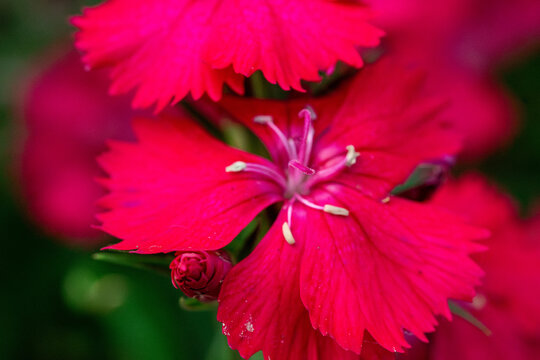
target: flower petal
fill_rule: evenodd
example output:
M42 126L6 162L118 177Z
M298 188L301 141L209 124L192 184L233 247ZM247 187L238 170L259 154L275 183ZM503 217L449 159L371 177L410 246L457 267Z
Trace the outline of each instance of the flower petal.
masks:
M210 34L213 12L216 1L193 1L180 0L140 1L118 0L106 2L96 7L85 9L84 14L71 20L80 30L76 35L76 46L85 53L83 59L87 65L93 67L106 65L114 67L111 93L123 93L138 88L133 102L133 107L148 107L157 101L156 111L160 110L170 103L176 103L189 93L196 99L207 93L215 101L221 97L222 85L226 84L239 93L243 93L243 77L233 72L232 68L214 69L201 59L201 52L205 42Z
M428 88L447 94L451 102L447 112L449 123L460 133L464 135L464 148L460 156L464 161L480 160L508 143L515 136L518 123L517 104L510 93L495 81L494 71L510 58L515 58L517 53L533 45L537 46L540 33L540 2L533 0L499 0L485 1L456 0L441 2L386 0L368 0L378 16L377 22L390 33L385 45L401 59L406 59L429 69Z
M538 358L539 352L533 346L520 336L520 332L515 323L515 318L509 313L492 308L482 310L477 316L493 333L487 336L463 319L457 318L451 323L444 320L435 335L431 352L433 360L452 360L456 359L467 360L519 359L524 360Z
M219 301L218 320L223 323L223 332L228 337L229 345L234 349L238 349L241 356L247 359L257 351L262 350L266 359L280 360L295 359L322 360L347 360L362 359L357 355L344 350L330 338L323 336L311 326L308 314L300 299L299 276L303 245L300 241L291 246L284 240L281 227L287 216L283 210L275 223L251 255L234 267L228 275L222 288ZM393 354L384 351L374 343L366 345L366 355L363 359L381 359ZM306 225L293 219L295 226L294 231L300 233L305 230Z
M451 100L451 104L445 111L443 115L455 131L463 135L463 150L460 154L460 159L470 161L482 159L509 144L516 134L518 129L519 123L518 103L513 97L509 90L498 84L489 76L479 75L469 72L431 66L429 87L435 91L444 92Z
M423 92L424 72L406 68L393 58L381 60L373 66L367 67L356 77L348 90L347 94L327 131L322 133L314 148L314 168L337 156L344 156L346 146L352 144L360 154L355 165L341 177L340 181L361 189L364 193L376 198L384 198L396 186L405 181L417 165L426 161L438 161L456 154L461 144L460 137L447 129L440 116L440 110L446 105L441 99L426 97Z
M510 196L504 193L493 184L488 181L488 179L479 173L468 173L459 178L459 180L452 180L447 182L437 190L429 202L434 205L443 207L463 217L471 224L485 227L491 230L494 230L500 227L507 227L509 224L516 223L518 218L518 206Z
M177 102L189 93L196 99L207 93L214 100L220 99L222 84L227 84L237 92L243 93L243 78L239 73L249 76L259 68L270 82L278 83L285 89L293 88L301 90L300 80L319 80L318 70L327 69L340 59L360 68L362 61L356 46L376 46L383 33L365 22L369 14L366 7L357 3L323 0L276 1L218 0L193 1L179 0L139 1L117 0L106 2L94 8L87 8L82 16L75 17L72 21L80 30L76 36L76 46L85 53L84 60L89 66L114 65L112 92L119 93L138 88L133 104L137 107L146 107L157 101L157 111L171 102Z
M305 238L306 248L301 267L301 297L309 312L312 323L322 334L332 336L343 348L360 352L363 332L367 330L380 345L391 351L402 351L408 345L403 336L403 330L407 330L426 342L424 333L432 331L437 323L435 315L442 314L449 318L450 314L447 304L448 298L471 299L481 271L467 255L481 248L471 241L486 236L486 232L475 227L464 225L460 219L441 209L393 197L388 203L377 202L343 186L328 185L325 192L321 191L312 194L313 202L321 204L329 203L349 209L350 213L348 217L330 215L320 211L309 209L309 225L299 239Z
M319 71L328 69L340 60L360 68L363 62L357 50L358 46L377 46L383 33L366 22L370 12L366 6L357 2L318 0L275 0L270 2L261 0L224 1L215 14L214 25L216 30L208 40L204 58L215 67L224 68L233 65L235 71L249 77L255 70L261 70L267 80L272 83L277 83L285 90L293 89L303 90L299 80L320 81Z
M102 199L101 204L110 211L99 215L103 230L122 239L121 243L108 247L119 250L134 250L139 253L154 253L193 249L218 249L230 242L259 212L269 205L281 199L281 188L269 180L257 178L248 173L228 173L224 169L236 160L272 166L268 161L253 155L228 147L206 134L204 130L185 118L167 115L158 120L138 120L134 125L139 141L135 143L112 142L111 151L100 157L100 163L111 177L103 182L111 193Z
M484 296L483 301L472 310L491 329L495 336L497 330L502 324L495 320L498 312L503 317L512 312L512 323L522 331L531 334L539 334L540 326L540 311L537 305L537 300L540 296L540 287L530 284L540 284L540 252L539 233L535 226L540 218L532 218L526 221L519 218L518 208L511 198L480 174L469 173L456 180L449 181L440 188L429 202L448 209L465 217L470 224L483 226L489 229L492 235L488 242L489 250L476 255L475 259L487 273L479 292ZM494 343L500 341L494 338L489 341ZM493 316L488 315L493 309Z

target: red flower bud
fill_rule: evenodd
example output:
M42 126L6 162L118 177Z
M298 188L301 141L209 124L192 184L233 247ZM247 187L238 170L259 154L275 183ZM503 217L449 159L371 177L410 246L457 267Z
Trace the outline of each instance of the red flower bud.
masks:
M233 266L230 256L224 251L183 251L175 253L177 256L170 265L172 282L175 287L183 291L186 296L194 298L202 302L208 302L217 300L224 278Z

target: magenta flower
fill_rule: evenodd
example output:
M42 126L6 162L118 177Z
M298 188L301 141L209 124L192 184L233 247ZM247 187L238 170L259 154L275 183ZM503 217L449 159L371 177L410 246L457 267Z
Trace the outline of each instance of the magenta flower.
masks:
M451 323L443 322L435 334L431 352L433 359L442 360L461 359L466 360L509 359L535 359L540 357L540 311L537 300L540 296L540 215L526 221L519 219L517 208L511 199L481 176L476 174L468 174L443 186L435 195L431 202L461 214L472 224L487 227L493 234L487 243L489 250L474 256L486 272L483 283L468 310L491 330L491 337L486 335L462 319L457 320Z
M540 45L540 2L536 0L444 0L433 2L418 0L367 0L378 16L374 20L388 33L387 46L395 55L429 69L428 88L443 93L452 101L445 114L448 120L464 137L464 146L461 158L468 160L477 160L485 157L509 142L516 133L518 114L516 110L517 102L508 90L498 83L494 74L506 62L528 47Z
M301 80L320 81L319 70L330 68L339 60L360 68L363 62L356 48L360 46L376 46L383 33L365 22L369 16L368 8L358 2L327 0L277 0L271 1L249 0L201 0L197 1L177 0L117 0L106 2L96 7L85 9L84 14L72 20L80 30L76 35L76 46L85 53L83 60L89 67L110 66L114 67L112 93L121 93L138 88L133 103L134 107L147 107L156 102L158 111L168 104L178 102L189 93L196 99L206 93L214 100L220 99L224 83L238 93L243 93L243 76L249 76L259 69L270 83L277 83L284 89L302 90Z
M95 222L96 202L104 193L103 189L93 180L103 173L94 159L106 149L105 140L112 138L126 140L134 138L129 124L132 116L150 114L132 110L126 97L111 98L107 96L107 74L103 72L86 73L75 50L65 50L65 54L56 54L50 64L36 72L37 76L31 79L24 95L21 112L26 132L20 162L21 186L30 216L48 233L72 245L93 246L104 241L103 233L91 227Z
M267 359L355 359L364 347L363 356L376 356L378 349L370 345L377 343L389 351L401 351L408 346L403 335L404 328L425 341L424 333L434 330L437 314L450 315L447 305L448 298L471 299L481 271L468 256L479 247L471 241L485 236L485 231L462 223L460 219L437 207L392 197L389 192L404 180L419 163L455 154L460 142L438 121L439 101L421 97L422 76L384 61L362 71L354 81L328 97L317 99L303 98L287 102L227 99L221 104L265 143L273 161L229 147L208 135L190 120L165 116L159 121L138 120L135 124L138 143L111 142L111 151L100 158L100 163L111 176L105 183L111 192L101 202L109 211L100 215L103 230L123 240L108 248L143 253L220 249L226 245L263 209L279 201L281 210L274 224L252 253L231 270L220 292L218 317L231 346L245 358L262 349Z

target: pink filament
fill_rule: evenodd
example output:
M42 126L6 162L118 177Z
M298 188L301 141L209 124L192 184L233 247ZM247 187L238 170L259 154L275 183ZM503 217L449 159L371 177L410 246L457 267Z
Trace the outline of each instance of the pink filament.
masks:
M334 164L324 169L318 171L313 177L306 181L305 186L308 187L313 186L314 184L322 182L329 179L333 177L340 172L347 168L347 159L345 155L343 158Z
M253 172L267 177L274 181L278 184L285 188L286 188L287 182L284 176L275 170L269 167L263 165L250 163L246 163L246 167L243 171Z

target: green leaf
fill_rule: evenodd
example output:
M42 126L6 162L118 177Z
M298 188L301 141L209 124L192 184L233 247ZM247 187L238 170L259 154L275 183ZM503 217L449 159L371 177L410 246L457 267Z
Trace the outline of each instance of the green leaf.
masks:
M92 257L94 260L106 262L146 270L157 272L170 277L170 271L169 266L175 256L170 255L142 255L125 252L113 251L108 251L106 252L101 252L93 254Z
M492 333L490 329L468 311L453 301L449 301L449 307L451 312L455 315L460 317L468 322L477 328L481 331L487 336L491 336Z
M238 256L244 247L246 243L251 237L255 236L255 232L259 226L262 220L260 215L253 220L237 235L233 241L226 246L226 249L233 254L235 259L238 259Z
M207 311L216 310L217 308L217 302L204 303L197 300L197 299L185 297L180 297L179 300L179 306L183 309L189 311Z
M233 351L228 346L226 337L223 334L221 330L221 326L217 327L216 326L216 330L209 347L205 360L231 360L234 355Z
M249 359L252 360L264 360L263 354L262 351L260 351L256 353Z
M259 99L278 99L285 100L288 96L288 92L283 90L279 85L268 82L260 70L258 70L251 75L249 79L250 88L252 96Z
M429 180L433 179L433 177L439 174L444 171L443 166L438 164L423 163L423 164L418 165L404 183L397 186L392 190L392 194L396 195L415 188L425 184Z

